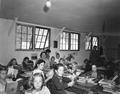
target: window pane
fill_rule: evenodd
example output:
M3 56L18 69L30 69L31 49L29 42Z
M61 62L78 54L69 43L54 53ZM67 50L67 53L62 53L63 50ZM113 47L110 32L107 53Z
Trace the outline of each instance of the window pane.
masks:
M45 28L44 33L43 35L46 36L48 31L48 29L47 31Z
M28 41L26 40L27 38L26 34L22 34L22 41L25 41L23 42Z
M21 49L21 42L16 42L16 49Z
M40 42L37 42L35 46L35 48L39 48L40 44Z
M71 39L70 37L71 42L70 46L70 50L78 50L78 45L79 47L78 43L79 39L78 41L78 34L71 33Z
M76 34L76 40L78 40L78 34Z
M28 40L26 41L32 41L32 35L28 35Z
M32 36L32 27L28 27L28 34L31 34Z
M48 38L45 45L45 47L49 47L49 43Z
M98 46L98 37L92 37L92 49L94 46Z
M38 40L35 40L40 42L42 37L43 36L38 36Z
M68 50L68 43L66 46L66 50Z
M22 33L27 33L27 27L26 26L22 26Z
M43 29L39 29L39 35L43 35Z
M37 36L39 32L39 28L36 28L35 33Z
M76 50L78 50L78 46L76 44Z
M44 44L46 43L41 43L40 46L40 48L44 48Z
M44 42L45 44L46 37L43 36L42 38L42 42Z
M22 49L26 49L26 42L22 42Z
M21 33L21 25L18 25L17 28L17 32Z
M16 36L16 41L18 42L19 41L20 43L21 39L21 34L18 33Z

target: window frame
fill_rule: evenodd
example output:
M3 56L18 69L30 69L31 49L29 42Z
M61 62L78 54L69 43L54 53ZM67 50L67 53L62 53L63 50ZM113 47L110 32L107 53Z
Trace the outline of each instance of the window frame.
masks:
M93 41L92 43L93 37L96 37L98 40L98 44L97 48L100 48L99 47L99 36L95 36L91 35L93 36L88 36L91 37L90 43L91 43L90 49L86 49L84 50L89 51L93 50ZM86 42L88 41L85 41L85 45L86 47ZM84 46L84 48L85 48L85 47ZM98 50L99 49L97 49L97 50Z
M59 39L59 49L60 51L80 51L80 33L75 32L63 31L62 34L63 32L68 33L69 38L68 39L68 50L62 50L64 49L61 50L60 47L60 36ZM78 34L78 44L77 47L78 45L78 50L71 50L71 34Z
M50 38L51 34L50 30L51 32L50 28L42 27L37 26L33 29L37 28L44 29L48 29L49 35L49 46L45 48L35 48L35 30L34 32L33 36L34 34L34 43L33 47L34 45L34 50L43 50L49 48L50 48ZM43 36L43 35L42 34L42 36ZM46 40L47 40L47 39L46 38Z
M32 24L32 25L28 23L27 24L25 23L21 23L17 22L15 26L15 51L33 51L38 50L36 51L41 50L43 50L49 48L50 48L50 43L51 31L50 27L41 26L35 25ZM17 39L17 32L18 34L17 30L17 26L19 25L28 27L32 27L32 49L21 49L21 48L19 49L18 50L16 45L18 44L16 44L17 42L16 37ZM35 31L36 27L44 29L47 29L49 33L49 37L48 41L49 41L48 47L44 48L35 48ZM22 32L21 33L22 35ZM27 35L28 37L28 34ZM22 36L21 37L22 39ZM21 44L20 43L20 45L21 45Z

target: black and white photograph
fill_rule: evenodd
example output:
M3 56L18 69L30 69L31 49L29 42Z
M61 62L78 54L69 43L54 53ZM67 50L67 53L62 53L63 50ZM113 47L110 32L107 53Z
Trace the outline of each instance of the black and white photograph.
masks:
M120 0L0 0L0 94L120 94Z

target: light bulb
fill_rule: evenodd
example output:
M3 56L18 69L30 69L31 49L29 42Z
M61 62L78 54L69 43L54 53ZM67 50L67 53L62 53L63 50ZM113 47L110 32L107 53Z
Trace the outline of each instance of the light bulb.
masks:
M51 1L49 0L47 0L46 5L49 9L51 6Z

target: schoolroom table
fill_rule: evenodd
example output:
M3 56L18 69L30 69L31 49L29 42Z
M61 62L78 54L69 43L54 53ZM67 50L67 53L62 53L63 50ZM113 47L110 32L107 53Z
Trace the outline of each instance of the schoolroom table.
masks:
M76 82L74 86L67 88L66 90L74 93L75 94L116 94L108 91L107 93L107 91L103 91L103 88L100 86L96 84L90 83L82 83L78 82L80 83Z

